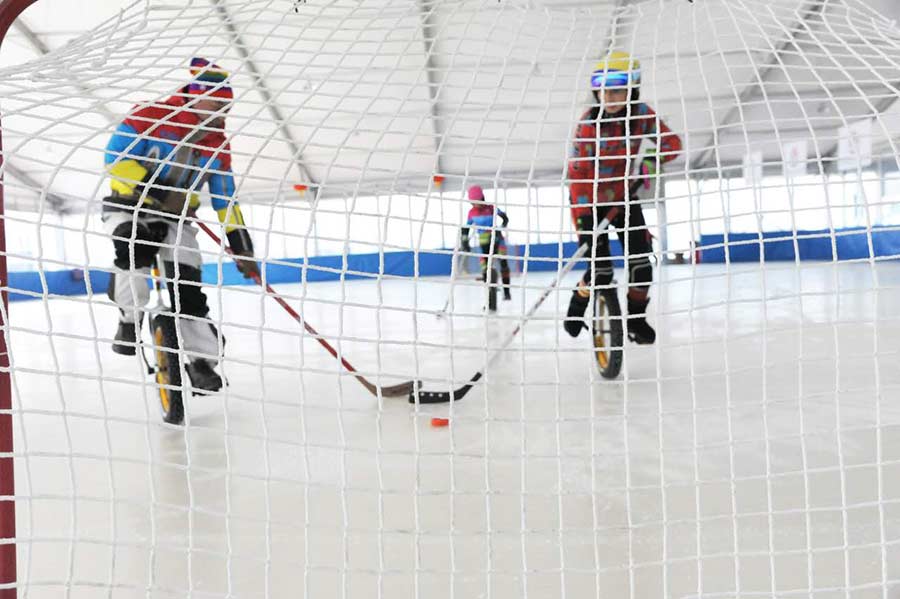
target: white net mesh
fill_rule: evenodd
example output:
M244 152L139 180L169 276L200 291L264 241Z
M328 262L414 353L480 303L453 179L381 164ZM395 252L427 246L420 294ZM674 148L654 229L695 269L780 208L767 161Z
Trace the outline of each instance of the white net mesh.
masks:
M5 585L23 597L883 597L900 594L900 413L897 396L900 205L900 27L862 0L661 0L609 3L552 1L146 0L32 61L11 61L8 48L27 43L27 29L12 29L0 73L5 240L12 302L3 314L12 388L15 490L17 575ZM622 226L652 233L649 321L658 331L655 345L636 345L615 334L613 300L598 294L585 313L588 330L573 340L561 326L587 261L569 262L579 243L570 215L569 164L598 61L613 49L641 59L640 97L679 138L682 146L658 174L626 175L641 186ZM154 134L132 130L107 166L108 143L137 104L157 106L190 82L193 57L204 57L228 71L234 101L226 121L235 189L220 147L200 169L198 212L186 206L146 247L179 269L151 277L174 291L154 288L138 268L138 218L110 212L110 167L136 157L152 175L137 192L185 190L156 170L180 164L173 155L142 153L138 145ZM492 312L474 237L470 253L457 251L473 184L505 214L511 300L503 301L502 256L491 253L499 306ZM249 232L268 292L242 277L228 252L236 230ZM135 356L111 352L119 320L140 336ZM634 318L634 281L615 262L622 311ZM202 359L227 383L217 392L202 394ZM186 311L200 289L208 300L209 316ZM591 187L603 184L600 159L592 154ZM139 217L146 223L166 216L153 204ZM114 240L131 248L118 268ZM247 228L233 227L237 199ZM459 403L427 404L456 393ZM422 381L409 404L409 381ZM637 204L648 227L633 221ZM128 225L112 236L115 217ZM193 266L203 285L190 285Z

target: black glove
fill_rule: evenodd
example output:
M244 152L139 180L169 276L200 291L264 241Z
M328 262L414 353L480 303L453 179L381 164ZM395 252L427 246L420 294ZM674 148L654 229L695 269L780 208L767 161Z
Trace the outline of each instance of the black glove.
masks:
M230 231L226 234L232 254L238 269L246 279L260 279L260 270L257 262L254 257L253 244L246 229L241 228Z
M252 254L247 255L235 253L232 254L239 272L244 276L244 278L256 280L260 279L261 275L258 263Z
M583 319L586 310L591 298L581 296L576 289L572 294L566 317L563 324L566 332L573 337L577 337L582 329L588 328Z

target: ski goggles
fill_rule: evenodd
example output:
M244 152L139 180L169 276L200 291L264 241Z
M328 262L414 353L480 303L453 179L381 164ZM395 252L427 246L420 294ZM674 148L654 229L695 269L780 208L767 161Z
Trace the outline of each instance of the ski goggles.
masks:
M609 70L607 71L596 71L592 74L591 83L593 89L620 88L625 88L638 85L640 82L640 71L619 71Z

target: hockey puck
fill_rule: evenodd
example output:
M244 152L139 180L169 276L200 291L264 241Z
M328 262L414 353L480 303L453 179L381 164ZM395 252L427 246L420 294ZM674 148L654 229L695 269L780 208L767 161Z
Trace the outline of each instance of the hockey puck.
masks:
M441 418L435 417L431 419L431 426L436 427L445 427L449 426L450 420L446 418Z

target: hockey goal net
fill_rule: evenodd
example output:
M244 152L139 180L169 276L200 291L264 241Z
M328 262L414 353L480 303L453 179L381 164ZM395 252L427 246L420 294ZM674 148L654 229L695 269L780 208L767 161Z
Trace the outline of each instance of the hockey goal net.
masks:
M0 407L0 597L853 597L900 597L900 411L898 405L900 206L900 28L889 17L893 4L845 0L462 1L446 0L144 0L133 4L0 1L2 152ZM615 49L641 61L640 97L680 139L680 150L660 171L629 169L651 240L652 283L647 318L659 335L651 346L607 339L591 304L580 337L569 337L561 326L585 261L565 270L579 243L570 217L568 164L576 125L592 102L591 83L598 62ZM188 270L133 278L129 291L150 290L134 356L111 352L122 310L107 294L117 242L135 245L138 226L113 237L103 207L110 195L109 142L135 105L159 103L197 80L197 57L228 71L225 83L210 75L202 85L234 94L225 123L234 189L197 186L200 208L179 213L179 233L154 239L157 255L180 256L184 235L196 236L202 285L180 288ZM500 304L492 311L475 240L469 255L458 251L472 185L504 213L511 300L503 301L500 255L492 255ZM215 327L212 361L224 384L218 392L201 393L186 350L198 322ZM229 253L236 198L261 267L261 286L242 277ZM186 306L199 288L208 299L208 318L166 319L172 303ZM629 272L616 260L617 297L627 316ZM42 43L42 28L71 35L64 45ZM206 182L226 170L221 162L199 167ZM621 359L617 377L600 373Z

